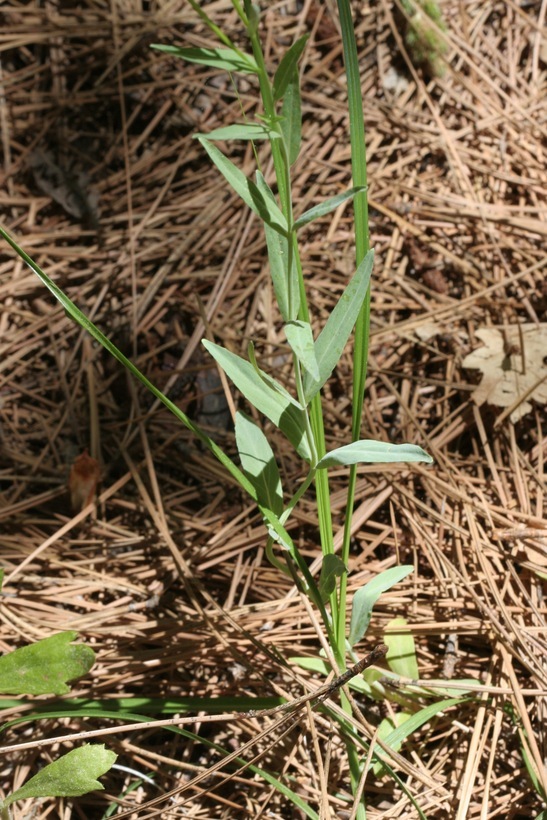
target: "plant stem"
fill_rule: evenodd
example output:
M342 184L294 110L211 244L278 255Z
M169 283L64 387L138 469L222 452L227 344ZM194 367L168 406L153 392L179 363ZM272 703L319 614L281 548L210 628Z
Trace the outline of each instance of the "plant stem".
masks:
M352 166L353 185L367 187L366 147L363 109L357 50L349 0L338 0L338 7L340 16L345 64L347 73L349 118ZM358 440L360 436L367 368L370 322L370 288L356 323L355 334L353 368L352 435L352 441ZM360 264L369 249L369 233L367 193L363 191L354 198L356 254L356 267ZM352 514L354 505L357 470L357 465L350 467L346 507L346 515L341 557L346 567L349 559ZM345 639L347 600L347 576L342 576L340 584L338 618L336 627L338 644L341 648Z

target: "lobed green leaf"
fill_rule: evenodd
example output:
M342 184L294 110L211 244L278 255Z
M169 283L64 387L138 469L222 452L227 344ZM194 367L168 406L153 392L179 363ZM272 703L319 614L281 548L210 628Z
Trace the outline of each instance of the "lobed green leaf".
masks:
M91 648L83 644L72 644L79 634L75 630L56 634L32 644L20 648L0 657L0 691L4 694L25 694L32 695L53 694L58 695L68 693L71 689L66 683L86 675L94 663L95 655Z
M96 779L107 772L112 766L117 758L115 753L105 749L104 745L95 744L82 746L67 753L57 760L49 764L17 790L7 797L4 803L5 808L17 800L40 797L76 797L95 790L104 790L104 786Z

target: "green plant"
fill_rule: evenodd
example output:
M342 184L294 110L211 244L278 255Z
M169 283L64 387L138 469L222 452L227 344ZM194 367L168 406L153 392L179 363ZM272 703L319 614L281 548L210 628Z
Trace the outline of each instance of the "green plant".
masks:
M72 643L78 635L74 632L64 632L18 649L0 658L0 692L7 694L41 695L48 694L60 695L70 691L66 683L86 674L94 663L95 654L88 646ZM91 791L105 788L95 779L110 770L117 756L100 745L85 745L70 752L47 765L21 787L0 801L0 817L4 820L11 819L10 806L18 800L41 797L80 796Z
M433 77L442 77L445 71L445 63L443 59L448 51L448 46L446 41L439 32L446 32L446 27L439 4L433 0L401 0L402 6L407 17L406 24L405 43L408 48L413 61L419 65L425 65Z
M189 2L221 44L219 48L185 48L157 45L159 51L207 66L257 77L264 113L254 122L244 122L195 136L223 177L263 223L273 286L288 346L292 352L294 393L261 368L251 344L246 359L206 339L203 345L257 413L278 427L301 458L304 475L299 485L286 491L270 442L258 422L239 409L235 417L235 435L240 467L202 430L140 372L1 228L2 235L42 280L73 319L84 328L156 396L215 456L259 506L267 529L267 555L272 564L293 578L296 586L316 605L336 667L341 671L357 659L357 646L367 631L373 607L380 594L403 579L413 567L395 567L379 575L347 601L347 574L350 546L350 525L359 463L432 462L431 457L415 444L397 444L361 439L363 400L366 375L370 313L369 286L374 261L368 238L366 157L359 72L349 1L338 0L348 80L353 187L298 215L291 191L291 168L299 155L301 144L301 112L298 62L308 38L302 37L288 49L271 80L265 66L259 35L259 13L249 0L232 0L250 42L252 54L241 51L193 0ZM350 199L354 201L356 229L356 264L354 273L318 336L313 335L297 236L312 221L328 214ZM367 764L367 741L350 725L351 701L342 690L341 701L346 718L332 712L345 739L357 818L366 816L360 793L360 779L372 765L391 771L382 749L392 749L440 710L458 701L452 698L408 714L403 725L388 730ZM321 390L336 366L355 326L352 417L352 442L326 452ZM313 484L317 496L318 524L323 561L319 579L313 576L286 527L294 508ZM215 144L215 140L269 140L275 172L277 198L259 167L253 180L247 178ZM345 533L341 553L335 556L327 470L334 466L349 466ZM401 653L396 638L390 647L390 665ZM376 689L365 680L365 693L374 696ZM322 660L317 668L326 674L331 668ZM350 627L347 631L347 615L351 611ZM316 816L308 805L306 814Z

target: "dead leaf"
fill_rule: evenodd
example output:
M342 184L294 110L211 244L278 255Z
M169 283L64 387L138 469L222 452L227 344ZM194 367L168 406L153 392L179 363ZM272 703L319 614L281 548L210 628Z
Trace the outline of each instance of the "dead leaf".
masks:
M29 163L37 186L47 195L63 207L66 212L72 216L84 221L87 219L93 226L97 221L97 210L98 198L95 192L91 189L87 175L83 171L77 172L74 168L60 166L55 161L51 153L37 148L29 156Z
M484 328L476 331L476 335L485 345L466 356L462 363L465 368L482 370L483 377L479 385L472 394L472 398L479 406L486 402L500 407L513 408L510 414L511 421L516 422L532 410L530 398L541 404L547 404L547 324L529 324Z
M100 468L98 462L88 454L86 449L82 454L76 458L71 468L68 487L71 501L71 506L74 512L79 512L93 500L100 477Z

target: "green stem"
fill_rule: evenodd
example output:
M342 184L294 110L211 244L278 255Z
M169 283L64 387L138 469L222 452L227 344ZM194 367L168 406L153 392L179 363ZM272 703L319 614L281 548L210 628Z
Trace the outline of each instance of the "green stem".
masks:
M323 554L334 553L329 487L327 471L321 469L316 476L316 486L320 539ZM272 140L271 147L281 207L291 228L293 223L290 179L288 161L280 144L283 140ZM273 93L266 69L260 41L256 30L251 25L248 30L254 58L257 65L260 89L265 113L275 128L276 114ZM318 459L326 453L323 419L320 396L316 395L312 401L310 409L310 420ZM302 269L297 242L293 233L292 254L292 262L296 267L301 297L298 319L309 322L309 317ZM337 608L336 594L332 594L331 605L334 614ZM250 1L245 0L245 11L249 17Z
M353 185L367 187L366 148L363 109L357 49L349 0L337 0L341 26L345 66L347 75L349 116ZM356 323L353 368L352 433L352 440L358 440L360 435L367 367L370 321L370 289ZM369 249L368 205L366 191L354 198L356 250L356 267L360 264ZM351 466L349 475L344 532L341 557L347 567L349 558L352 514L354 505L357 471L356 466ZM339 604L335 626L337 646L341 653L345 647L347 596L347 574L340 579ZM346 744L353 794L358 786L360 774L359 754L350 739ZM357 808L356 820L366 820L366 808L363 800ZM343 695L342 704L345 713L351 714L351 705Z
M344 55L348 85L348 99L353 185L367 187L366 147L363 110L357 50L349 0L338 0ZM356 323L353 368L352 435L352 441L358 440L360 435L367 367L370 321L370 289ZM366 191L354 197L356 252L356 267L360 264L369 249L368 205ZM349 559L352 514L354 505L357 470L353 465L350 469L346 507L346 515L341 557L346 567ZM338 619L336 627L338 646L342 646L345 638L347 599L347 577L343 576L340 583Z

